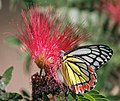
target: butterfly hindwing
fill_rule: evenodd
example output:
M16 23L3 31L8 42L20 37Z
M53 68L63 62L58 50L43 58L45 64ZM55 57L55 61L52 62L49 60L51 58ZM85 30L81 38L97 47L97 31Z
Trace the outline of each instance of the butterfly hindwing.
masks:
M90 45L86 46L83 46L65 53L63 57L62 68L65 79L70 89L76 93L77 94L82 94L88 91L89 91L95 87L97 81L96 77L96 73L95 71L102 65L108 61L111 57L113 52L112 51L108 46L102 45Z
M96 73L92 71L92 68L90 67L86 67L88 66L81 62L80 60L70 56L70 57L67 58L62 64L63 73L65 77L66 81L69 86L69 88L77 94L82 94L88 91L89 91L94 88L95 85L97 81L96 78Z

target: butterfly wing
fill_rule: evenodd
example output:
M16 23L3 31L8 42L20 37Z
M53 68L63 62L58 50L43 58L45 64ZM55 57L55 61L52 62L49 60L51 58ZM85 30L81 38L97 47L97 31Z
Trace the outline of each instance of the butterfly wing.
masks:
M111 57L113 52L108 46L104 45L89 45L87 46L83 46L76 49L72 50L64 55L63 57L62 68L64 76L66 81L69 86L69 88L77 94L82 94L93 89L97 82L96 75L95 71L103 64L107 62Z

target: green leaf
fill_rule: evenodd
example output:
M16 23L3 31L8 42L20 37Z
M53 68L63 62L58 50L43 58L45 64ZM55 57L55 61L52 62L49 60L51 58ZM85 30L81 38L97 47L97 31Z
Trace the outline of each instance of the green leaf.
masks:
M29 93L25 90L21 90L22 95L26 97L30 97Z
M22 52L20 56L20 59L24 59L23 58L25 59L24 68L25 72L29 74L30 72L31 59L31 56L26 52Z
M30 71L31 60L31 56L28 55L26 58L25 66L25 70L28 74Z
M98 75L99 75L97 79L98 79L98 85L96 87L97 90L101 90L105 85L105 83L107 80L111 71L112 67L112 65L111 67L109 63L107 64L106 64L102 67L104 68L102 68L98 71ZM107 85L108 87L108 82ZM101 83L101 81L102 81L102 82Z
M14 36L10 36L6 38L5 41L6 42L11 45L17 47L21 44L20 40L16 37Z
M84 94L83 95L83 96L91 101L109 101L105 96L100 94L97 90L93 90L88 93Z
M94 100L99 101L110 101L108 99L104 98L97 98Z
M30 55L26 52L22 52L21 55L21 57L26 58L26 57L30 57Z
M87 93L82 95L78 95L72 92L72 94L70 91L71 96L77 101L109 101L105 96L100 94L97 90L93 90Z
M22 52L21 55L20 59L21 58L25 58L25 62L24 67L26 73L30 73L30 69L31 61L31 56L26 52Z
M7 86L10 81L12 77L12 72L14 68L13 67L12 65L11 67L10 67L4 72L3 77L4 80L3 81L6 86Z
M56 101L61 101L60 96L56 96Z
M95 90L91 90L90 92L87 93L94 94L99 94L99 91L98 91L94 89Z
M50 101L47 95L48 94L43 93L43 101Z
M80 100L76 100L79 101L91 101L89 99L83 98L78 99Z
M107 96L107 98L111 101L119 101L120 100L120 96Z
M21 90L21 91L24 101L31 101L30 98L30 97L29 93L25 90Z
M72 92L71 95L76 101L90 101L90 100L86 98L82 95L78 95ZM72 99L72 101L73 101L73 100Z
M0 101L18 101L24 98L19 94L17 93L5 93L1 95L0 96Z
M69 94L67 97L68 101L74 101L74 98Z
M83 96L77 95L76 97L76 101L91 101Z
M90 95L96 99L97 98L107 98L105 96L98 94L92 94Z

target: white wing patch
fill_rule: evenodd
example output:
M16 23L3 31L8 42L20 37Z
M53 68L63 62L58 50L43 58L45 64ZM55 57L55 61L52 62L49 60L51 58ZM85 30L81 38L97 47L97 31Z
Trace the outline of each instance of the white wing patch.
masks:
M96 55L92 54L88 55L92 58L96 58Z
M104 64L104 62L101 57L97 57L96 60L100 62L103 62Z
M100 55L100 53L96 51L92 51L92 53L96 55Z
M99 62L95 61L93 65L95 66L99 66L100 65Z
M81 48L83 49L78 50L80 49L74 51L69 54L74 55L82 54L80 55L85 54L91 53L91 50L86 48Z
M93 62L93 59L90 57L86 56L82 56L83 59L85 59L90 62Z

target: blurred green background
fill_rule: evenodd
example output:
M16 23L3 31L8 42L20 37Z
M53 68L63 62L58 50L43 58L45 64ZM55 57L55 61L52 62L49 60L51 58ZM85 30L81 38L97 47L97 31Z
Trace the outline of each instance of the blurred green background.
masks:
M10 0L7 2L8 0L6 0L6 1L7 5L8 3L9 13L18 12L20 16L20 12L21 8L23 9L27 9L31 7L31 6L35 6L37 5L41 7L46 7L50 6L56 11L58 15L61 15L66 18L67 21L76 25L80 25L82 24L90 34L91 37L84 43L87 44L96 44L100 43L105 44L111 47L112 48L114 53L112 58L110 61L97 71L98 76L98 82L96 87L94 88L96 89L107 96L110 100L111 101L120 101L120 24L113 18L110 17L113 15L110 15L111 13L103 7L105 2L107 2L108 1L103 2L103 0ZM21 43L14 37L9 37L7 38L4 39L11 45L16 46L21 46ZM25 64L26 72L24 73L29 74L30 59L31 60L29 56L24 53L22 55L26 57ZM3 10L2 5L3 1L1 0L1 11ZM120 2L119 0L118 1L108 0L113 2ZM120 19L120 13L119 13L118 12L118 19ZM2 13L0 13L0 19L2 19ZM8 20L14 19L14 16L12 19L12 17ZM113 11L117 14L116 10ZM120 6L120 3L118 4L119 8ZM18 20L13 22L15 22L20 21L17 19ZM120 8L119 9L119 11L120 12Z

